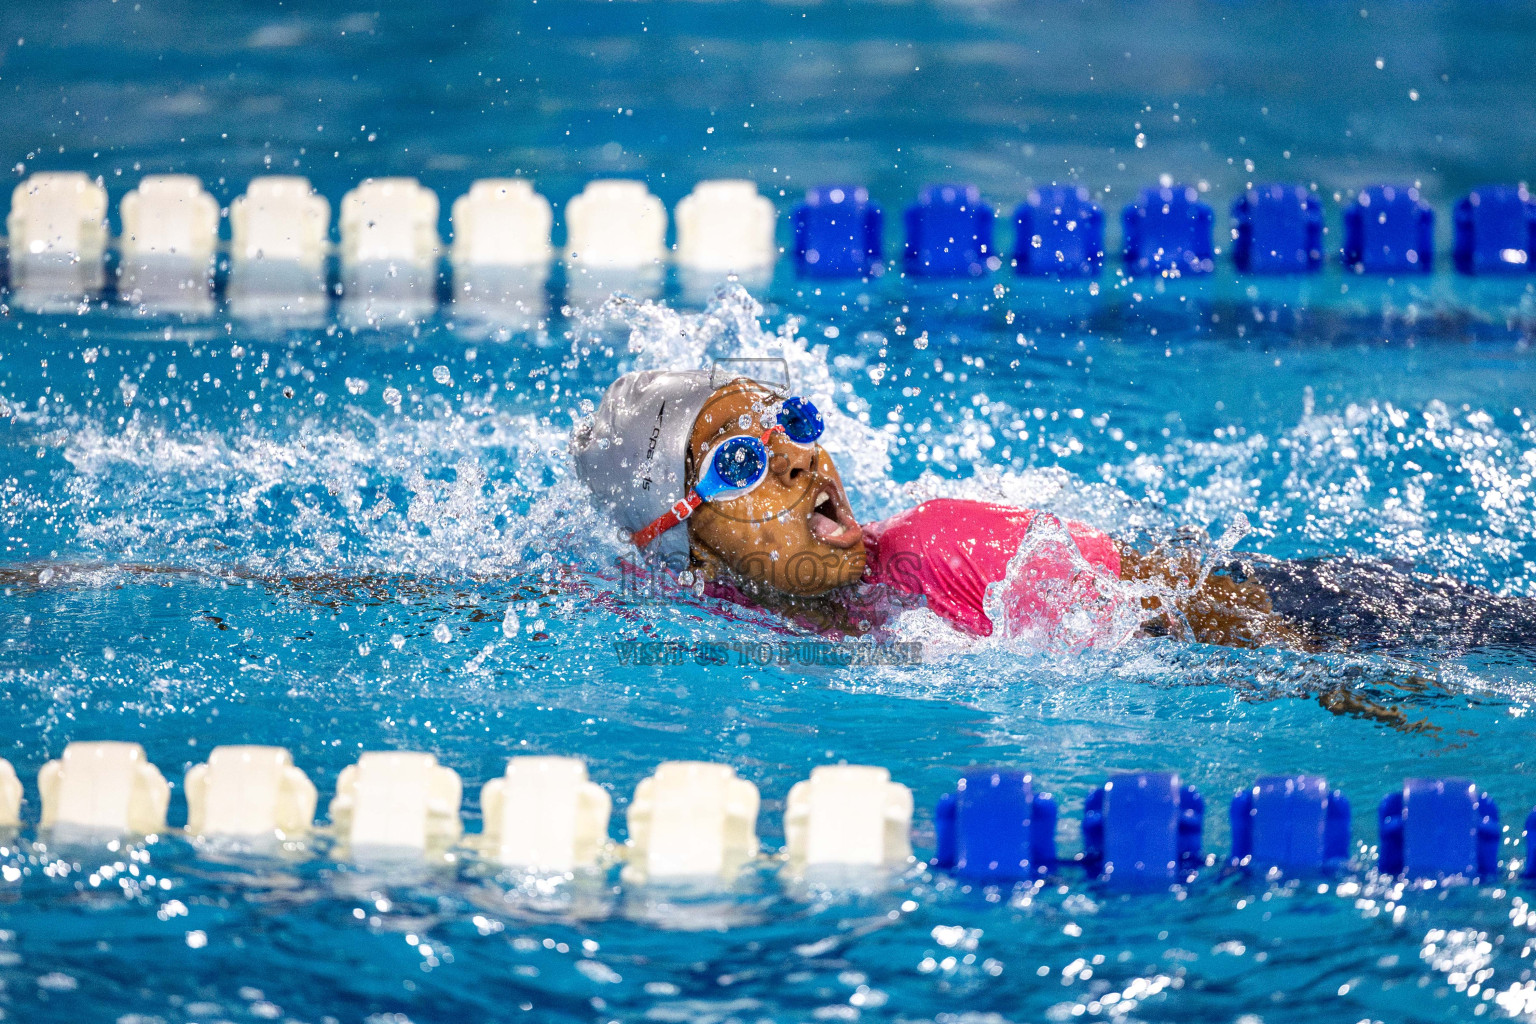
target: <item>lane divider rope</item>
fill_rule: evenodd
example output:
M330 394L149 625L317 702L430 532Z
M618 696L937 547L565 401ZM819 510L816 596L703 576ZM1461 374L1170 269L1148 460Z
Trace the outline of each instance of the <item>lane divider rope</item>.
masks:
M627 842L621 846L608 838L612 799L577 757L519 756L481 789L482 833L464 835L460 776L427 752L368 751L338 775L327 828L316 827L317 789L283 747L219 746L186 773L187 836L258 847L327 832L341 860L378 856L442 857L457 849L491 863L538 874L561 874L621 864L625 884L706 879L728 880L761 858L758 788L724 763L665 761L637 785L627 811ZM1088 795L1080 822L1083 854L1068 861L1057 855L1057 805L1030 774L1012 769L973 769L934 808L936 850L929 867L979 884L1009 884L1056 876L1071 865L1114 883L1162 886L1192 882L1217 860L1201 848L1206 801L1175 772L1116 773ZM899 872L915 865L911 840L913 793L879 766L820 765L785 798L782 870L799 877L822 871ZM39 840L78 843L166 833L171 787L137 742L73 742L38 771ZM1408 779L1378 804L1376 865L1381 873L1411 879L1500 880L1504 833L1494 801L1467 779ZM1223 866L1277 878L1338 873L1351 861L1350 801L1318 775L1261 777L1231 800L1232 847ZM0 825L19 829L23 788L10 762L0 760ZM1536 825L1535 809L1526 823L1522 877L1536 879L1529 844Z

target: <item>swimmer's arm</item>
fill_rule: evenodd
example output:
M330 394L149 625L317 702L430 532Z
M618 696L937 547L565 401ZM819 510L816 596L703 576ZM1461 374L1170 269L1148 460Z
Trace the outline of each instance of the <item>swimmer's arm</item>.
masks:
M1150 619L1161 620L1172 634L1205 643L1247 648L1277 646L1306 650L1312 647L1301 633L1275 613L1268 593L1255 581L1240 582L1228 576L1211 573L1192 591L1191 586L1201 577L1201 558L1197 551L1147 552L1116 542L1121 562L1120 579L1151 585L1162 593L1150 593L1142 597L1142 604Z

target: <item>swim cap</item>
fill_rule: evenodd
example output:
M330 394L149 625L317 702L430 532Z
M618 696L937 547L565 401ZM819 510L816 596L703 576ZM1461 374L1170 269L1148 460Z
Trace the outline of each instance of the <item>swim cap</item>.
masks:
M608 509L620 526L631 534L657 519L686 494L688 486L685 470L688 445L694 423L714 390L710 371L639 371L622 376L610 386L593 418L577 427L570 444L578 475L591 489L599 505ZM645 549L659 553L670 565L686 566L689 553L687 530L669 530Z

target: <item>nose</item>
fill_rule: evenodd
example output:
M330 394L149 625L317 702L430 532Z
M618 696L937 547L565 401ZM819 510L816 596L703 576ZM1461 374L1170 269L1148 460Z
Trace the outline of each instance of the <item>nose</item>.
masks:
M808 473L812 468L814 456L814 449L791 442L782 432L776 431L771 435L768 445L771 453L769 467L772 472L787 484L796 482L804 473Z

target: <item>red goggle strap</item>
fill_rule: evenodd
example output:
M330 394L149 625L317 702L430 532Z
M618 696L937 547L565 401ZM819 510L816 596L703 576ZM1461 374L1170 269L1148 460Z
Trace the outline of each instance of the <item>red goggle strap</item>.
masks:
M662 515L640 530L632 534L631 541L639 548L643 548L669 529L687 520L698 507L702 504L702 500L695 491L690 490L687 496Z

